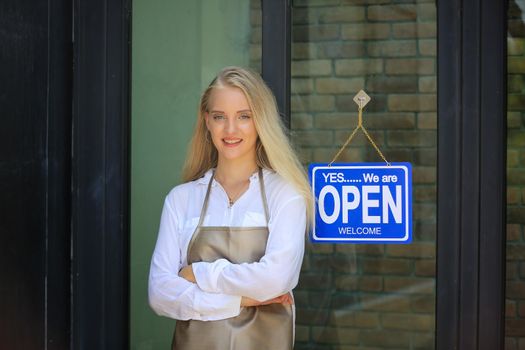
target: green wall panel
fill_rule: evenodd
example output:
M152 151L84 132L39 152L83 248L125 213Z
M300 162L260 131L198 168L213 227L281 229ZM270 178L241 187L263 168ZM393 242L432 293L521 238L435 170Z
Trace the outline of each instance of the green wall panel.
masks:
M147 283L150 260L155 244L163 201L169 190L180 182L180 173L186 152L186 147L194 125L200 94L219 69L228 65L249 65L250 25L250 2L245 0L205 0L199 1L169 0L134 0L133 5L132 60L132 125L131 252L130 339L131 349L168 349L174 325L174 320L157 316L149 307L147 299Z

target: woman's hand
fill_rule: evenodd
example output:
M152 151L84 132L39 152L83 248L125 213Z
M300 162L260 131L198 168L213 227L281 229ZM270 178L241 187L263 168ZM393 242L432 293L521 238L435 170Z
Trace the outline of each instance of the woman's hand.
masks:
M194 274L193 271L192 266L191 264L183 268L179 271L179 276L185 279L190 282L195 283L196 283L196 279Z
M241 302L241 306L244 307L251 307L256 306L267 305L275 303L279 303L287 305L289 305L293 304L293 299L290 292L282 295L269 300L264 301L260 302L254 299L253 299L246 297L242 297Z

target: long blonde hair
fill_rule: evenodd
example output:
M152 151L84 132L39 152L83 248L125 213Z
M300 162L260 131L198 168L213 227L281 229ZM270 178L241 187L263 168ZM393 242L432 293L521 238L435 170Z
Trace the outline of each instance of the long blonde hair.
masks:
M273 94L259 75L249 69L238 67L225 67L212 81L202 95L200 101L197 121L187 154L182 176L184 182L195 180L203 176L206 171L217 166L218 156L217 151L211 140L205 121L206 114L211 94L214 89L227 86L241 89L246 97L251 110L254 123L258 136L256 147L256 162L259 167L275 171L287 181L292 184L295 188L305 199L307 211L307 224L311 222L312 214L312 194L306 174L293 149L285 132L285 128L279 115L275 99Z

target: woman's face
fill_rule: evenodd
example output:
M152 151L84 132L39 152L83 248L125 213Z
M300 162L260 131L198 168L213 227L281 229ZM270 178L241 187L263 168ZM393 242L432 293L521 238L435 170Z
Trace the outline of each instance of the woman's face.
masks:
M248 102L243 92L239 88L231 87L214 88L210 95L208 112L206 114L206 123L207 127L210 132L212 140L218 152L219 159L241 161L255 162L257 134Z

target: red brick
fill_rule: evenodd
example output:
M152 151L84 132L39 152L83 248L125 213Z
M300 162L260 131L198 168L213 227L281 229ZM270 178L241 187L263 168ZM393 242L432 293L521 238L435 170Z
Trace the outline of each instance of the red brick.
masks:
M390 331L378 330L376 331L365 331L361 332L361 341L363 345L370 346L377 346L383 348L393 348L391 347L407 349L410 347L410 338L409 333L396 331Z
M334 245L332 244L324 244L312 243L308 242L306 245L306 249L308 253L309 252L316 254L332 254L334 251Z
M506 201L507 205L515 205L521 203L521 188L514 186L508 186L506 192Z
M516 260L521 261L525 259L525 244L521 243L508 243L507 246L506 252L506 257L507 261L514 260Z
M311 114L303 113L294 113L291 118L291 126L292 130L305 129L311 129L313 125L313 117Z
M415 147L428 147L435 146L437 141L435 137L435 133L431 131L417 131L407 130L401 131L397 130L387 131L387 140L390 147L406 146Z
M362 294L362 302L361 306L363 310L368 311L398 312L406 312L410 311L410 300L407 295L389 294Z
M340 34L340 30L339 25L314 25L311 24L307 25L295 25L292 30L293 42L305 42L326 41L339 39Z
M379 259L364 259L362 263L363 273L368 274L400 275L407 275L411 273L412 269L411 265L410 260L404 259L391 259L381 258Z
M400 5L395 5L369 6L368 9L368 16L367 16L370 21L393 21L412 20L416 20L416 7L411 4L404 4Z
M435 73L435 60L427 58L416 59L412 58L393 58L391 59L387 59L385 65L385 71L387 74L398 75L410 74L429 75Z
M437 53L437 43L435 39L420 39L422 40L418 40L418 44L419 52L421 56L428 56L435 57Z
M506 286L506 296L507 298L516 299L525 299L525 282L521 281L507 281Z
M312 43L292 43L292 51L291 55L293 61L300 59L311 59L316 57L317 47L318 46ZM331 69L330 64L326 65L329 66L331 71Z
M393 257L397 257L416 258L414 257L423 258L435 258L436 248L435 244L433 243L414 242L409 245L389 245L387 248L387 256Z
M508 318L515 318L517 314L516 301L510 300L507 299L505 303L505 317Z
M345 58L360 57L364 56L365 52L365 47L364 43L360 42L346 42L339 41L335 42L321 42L316 45L319 58Z
M510 93L520 93L523 86L524 86L524 82L523 75L521 74L508 74L507 77L507 92Z
M402 57L415 56L417 52L417 46L415 40L396 40L394 41L375 41L368 43L367 48L368 54L372 57Z
M312 339L315 343L322 344L333 344L337 345L344 344L358 344L359 340L359 331L347 328L339 327L312 327Z
M419 78L419 91L423 93L429 93L436 92L437 90L437 78L434 76L424 76Z
M432 1L431 3L421 3L417 4L417 19L420 21L431 20L435 21L437 18L436 10L437 5L436 2Z
M338 76L346 76L359 75L359 76L371 74L375 74L383 72L383 59L341 59L335 61L335 71Z
M422 166L434 166L436 165L437 155L437 150L434 148L427 149L423 149L419 148L414 150L414 161L415 165ZM433 137L437 138L437 135Z
M511 168L512 167L518 167L520 164L519 158L520 156L520 152L517 150L515 150L507 149L507 167Z
M321 273L315 273L309 272L311 273L304 273L300 275L299 284L299 289L320 290L325 290L326 286L331 284L331 274Z
M310 60L300 61L294 60L291 65L291 75L294 77L304 77L309 78L315 76L331 75L332 70L332 64L330 60Z
M525 39L523 38L517 38L507 37L507 55L510 56L518 55L520 56L524 54L525 52Z
M403 314L396 314L385 314L381 315L381 322L385 330L386 329L400 330L417 331L434 331L434 315Z
M321 6L338 5L340 1L341 0L294 0L293 5L295 7L310 7Z
M316 78L316 91L320 94L341 94L356 93L364 88L364 78Z
M304 341L306 342L310 340L310 327L306 326L296 325L295 330L295 341L300 342Z
M413 183L416 184L435 184L436 182L436 176L437 176L435 167L425 166L417 166L413 168Z
M414 312L425 313L429 313L433 314L435 311L435 295L433 294L431 295L416 295L412 296L410 304L411 304L411 310Z
M323 309L307 309L298 305L297 308L297 313L296 324L301 325L326 325L329 319L330 314L329 310Z
M293 95L291 99L291 108L292 112L309 112L330 111L334 110L335 104L335 100L333 96L323 95L325 96L311 95Z
M424 259L422 260L417 260L415 263L416 276L419 276L434 277L436 273L436 261L433 259Z
M506 336L510 336L525 337L525 319L507 319L505 322L505 334Z
M410 111L414 112L437 111L437 100L435 94L407 94L405 95L388 95L388 107L390 111Z
M435 341L434 336L434 332L430 333L413 333L412 336L412 345L414 350L424 350L433 349L434 347Z
M385 23L356 23L354 24L342 25L342 38L345 40L354 40L377 39L385 39L389 37L390 33L390 25Z
M294 94L304 94L313 93L314 91L314 83L313 79L307 78L293 78L295 79L291 79L291 93Z
M418 113L417 121L417 125L418 129L437 130L437 113L435 112L422 112ZM437 135L434 137L437 138Z
M381 244L367 245L353 245L339 244L335 247L337 252L348 253L355 254L361 256L380 256L384 255L385 250L385 246Z
M393 24L392 28L393 36L396 38L436 38L437 32L436 22L417 22L419 23L411 22L406 23L397 23Z
M331 145L333 142L333 135L331 131L306 130L300 131L294 131L292 135L292 140L295 145L304 146L322 146Z
M418 186L413 189L414 193L414 197L416 202L435 202L436 200L436 190L435 186Z
M295 6L294 5L294 9L292 19L292 23L293 25L300 24L308 24L317 22L317 12L313 11L312 9L306 8L302 8ZM292 27L292 32L294 28L295 27Z
M379 321L379 317L377 313L363 312L357 312L353 310L338 309L333 311L331 319L331 324L335 326L339 326L357 328L376 328L380 325Z
M518 315L523 318L525 317L525 301L520 301L518 305Z
M414 203L413 206L413 212L414 220L418 220L434 222L436 221L436 205L433 203Z
M366 91L369 93L416 93L418 89L418 81L417 77L411 76L371 76L367 78Z
M363 21L365 18L365 6L346 6L344 7L331 7L320 9L318 13L319 23L337 23L352 22Z
M316 162L327 163L331 161L339 149L335 148L315 148L313 155L313 161ZM354 148L346 148L340 155L337 160L339 162L358 162L363 161L362 153L361 150Z
M392 278L385 278L384 283L384 288L386 292L394 292L412 294L431 294L434 292L434 288L435 284L434 279L428 278L390 277Z
M520 239L521 233L521 226L518 224L507 224L506 228L507 236L507 241L515 241Z

